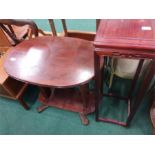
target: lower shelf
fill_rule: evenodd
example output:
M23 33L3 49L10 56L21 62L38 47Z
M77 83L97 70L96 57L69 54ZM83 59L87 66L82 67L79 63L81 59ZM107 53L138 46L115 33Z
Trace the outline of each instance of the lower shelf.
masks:
M50 99L45 99L40 93L39 100L43 105L45 105L62 109L67 110L74 112L83 113L87 114L91 113L95 111L95 106L94 95L91 91L89 94L89 101L87 106L84 110L83 103L79 90L74 89L71 88L67 89L55 89L53 97L48 98Z

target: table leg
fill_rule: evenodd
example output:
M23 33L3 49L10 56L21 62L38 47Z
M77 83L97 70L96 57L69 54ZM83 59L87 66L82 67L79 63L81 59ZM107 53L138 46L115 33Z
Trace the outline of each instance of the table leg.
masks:
M80 88L81 95L83 103L83 112L81 113L79 113L81 120L84 125L88 125L89 124L89 120L87 119L86 108L88 107L89 99L89 84L87 83L88 84L81 85Z
M51 88L51 91L50 88L45 88L41 87L40 89L41 93L44 97L44 99L45 97L47 101L52 98L50 97L53 96L54 92L54 88ZM49 105L44 105L44 104L40 106L37 108L37 110L39 113L43 111L49 107Z
M21 97L18 99L20 104L27 110L31 109L30 108Z
M100 93L103 94L103 90L104 86L103 87L104 83L104 65L103 65L100 72L101 72L100 75Z
M136 72L132 81L130 89L128 95L128 99L131 99L133 93L137 82L140 74L140 72L142 68L144 61L144 59L141 59L139 62Z
M100 90L101 85L100 87L101 81L101 77L100 72L101 74L100 69L100 57L94 50L94 66L95 72L94 70L95 74L95 117L97 122L99 118L99 108L100 96L100 92L101 88ZM104 66L104 61L103 63L103 68Z
M155 60L152 60L149 65L147 71L146 75L145 76L143 82L142 80L142 85L140 87L137 98L136 99L134 102L133 106L131 108L131 112L127 120L127 125L129 125L137 110L142 101L143 98L152 80L155 72Z
M38 107L37 108L37 112L39 113L43 111L48 108L50 107L47 105L42 105Z
M50 97L51 92L50 88L40 87L40 91L43 96L47 99Z

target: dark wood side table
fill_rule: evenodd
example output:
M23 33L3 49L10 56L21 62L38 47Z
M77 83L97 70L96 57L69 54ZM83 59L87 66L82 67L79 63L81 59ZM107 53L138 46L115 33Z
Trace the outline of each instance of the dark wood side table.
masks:
M5 62L5 69L8 74L12 77L18 80L28 83L40 86L41 90L40 100L43 105L37 109L39 113L48 107L52 106L80 113L80 115L83 124L88 124L88 120L86 116L89 113L94 112L95 109L94 104L94 99L93 94L89 91L88 87L88 83L94 76L94 65L93 52L94 48L92 43L88 41L80 39L65 37L58 37L46 36L28 40L21 43L11 50Z
M109 122L124 126L128 126L135 114L145 94L154 75L155 65L155 20L125 20L122 19L118 20L101 20L96 36L94 43L95 48L94 55L95 77L96 99L95 97L96 121ZM135 59L140 59L139 64L131 85L128 96L124 97L113 94L106 94L100 91L101 84L100 83L100 68L99 70L100 62L100 58L108 57L128 58ZM128 103L128 117L125 123L120 121L106 118L99 117L99 104L101 96L109 96L118 97L121 99L125 99ZM136 96L133 96L133 94L137 80L138 80L141 69L142 68L144 59L151 59L150 63L144 78L141 84ZM134 102L130 102L132 98L135 98Z

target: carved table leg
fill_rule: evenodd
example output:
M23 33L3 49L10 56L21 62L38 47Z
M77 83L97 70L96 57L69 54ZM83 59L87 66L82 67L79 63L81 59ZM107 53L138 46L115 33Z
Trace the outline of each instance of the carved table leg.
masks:
M89 120L87 119L86 108L88 107L89 99L89 84L87 83L88 84L81 85L80 88L81 95L83 103L83 112L81 113L79 113L81 120L84 125L88 125L89 124Z

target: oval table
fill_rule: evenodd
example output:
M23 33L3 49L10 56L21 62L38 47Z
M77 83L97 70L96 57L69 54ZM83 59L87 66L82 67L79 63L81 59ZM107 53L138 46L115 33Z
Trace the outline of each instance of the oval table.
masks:
M11 77L29 84L33 84L39 86L41 91L39 99L43 105L37 108L38 112L43 111L46 107L52 106L71 111L79 113L83 124L88 124L88 120L86 116L89 113L94 112L94 98L93 93L90 92L88 83L94 76L94 63L93 52L94 48L92 43L88 41L80 39L74 38L64 37L60 37L44 36L24 41L15 47L11 49L9 54L5 61L4 67L6 71Z

